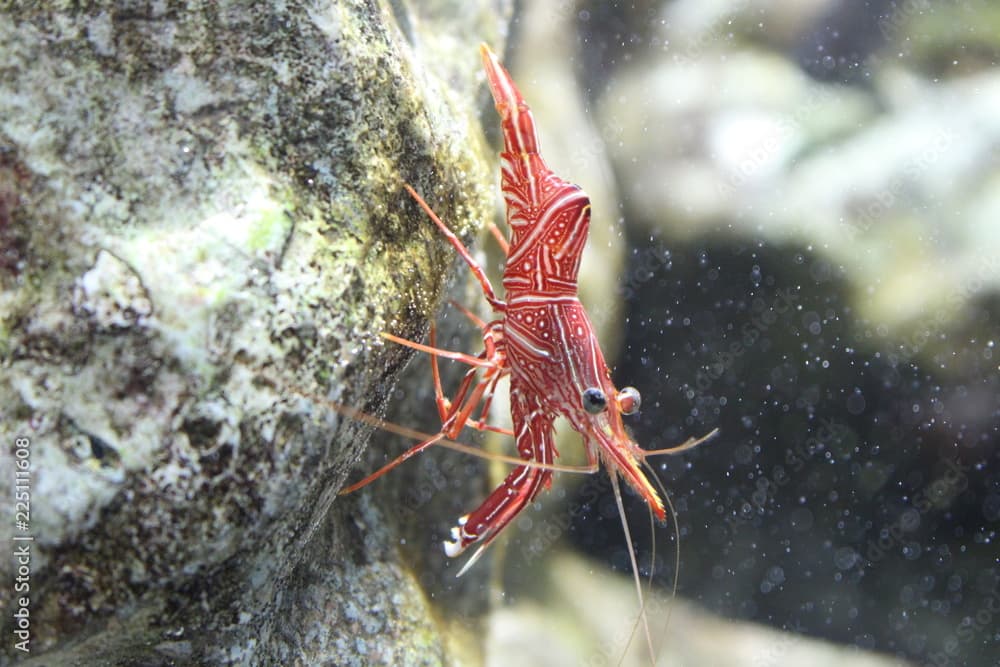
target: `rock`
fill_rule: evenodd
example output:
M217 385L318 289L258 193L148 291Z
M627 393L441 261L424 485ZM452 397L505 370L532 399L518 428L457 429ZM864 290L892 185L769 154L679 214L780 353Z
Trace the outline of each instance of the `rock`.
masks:
M556 553L545 571L550 575L529 594L491 614L486 667L517 664L557 667L576 665L649 665L649 654L641 625L636 625L639 607L632 579L609 571L604 563L594 563L574 554ZM859 667L904 667L910 663L874 653L821 641L796 633L794 628L780 631L745 622L728 621L709 615L689 602L671 596L669 591L654 589L644 593L657 664L680 665L788 665L803 664L833 667L848 664Z
M621 74L600 103L602 117L627 129L612 155L636 223L689 239L728 228L743 236L761 235L776 243L793 242L819 249L833 266L842 266L858 289L869 292L859 303L859 314L902 332L929 313L947 311L954 316L967 303L1000 283L1000 267L994 258L998 240L992 232L996 206L992 145L1000 134L1000 124L992 111L1000 102L1000 77L990 70L933 84L915 73L884 62L874 75L878 100L867 90L814 82L787 60L750 50L680 64L652 54ZM942 113L951 120L945 127L939 122ZM940 212L959 210L946 218ZM879 103L888 107L877 115Z
M475 622L485 605L478 583L487 569L474 570L456 587L443 555L412 558L402 549L435 549L455 517L430 514L472 504L477 475L454 475L444 493L399 512L403 490L416 487L425 471L414 463L393 473L394 481L345 497L336 496L368 440L372 428L339 415L326 400L377 412L386 404L409 351L380 343L381 330L419 340L439 301L457 256L401 189L404 181L414 185L459 234L467 236L493 213L492 173L476 119L476 102L483 99L477 42L498 42L510 4L458 14L444 1L417 10L347 1L247 5L243 3L107 3L78 10L22 1L0 14L0 354L0 441L7 453L18 436L30 441L31 524L18 535L31 535L30 649L38 664L372 664L436 664L477 654L477 640L455 618ZM429 381L423 372L395 393L426 400ZM11 637L14 590L0 589L4 634ZM11 498L14 458L0 461L3 494ZM460 599L438 615L432 598ZM7 641L1 663L21 654ZM4 559L0 575L11 580L13 561ZM0 539L10 544L11 525L4 523Z

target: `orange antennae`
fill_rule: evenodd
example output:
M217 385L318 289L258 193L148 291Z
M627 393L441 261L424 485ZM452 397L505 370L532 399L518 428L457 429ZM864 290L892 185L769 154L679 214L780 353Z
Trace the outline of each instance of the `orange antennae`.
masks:
M484 451L471 446L442 437L433 443L438 446L488 460L546 470L579 474L593 474L600 468L596 465L576 466L556 464L547 464ZM339 413L362 422L392 433L413 439L428 440L434 436L375 417L360 410L351 407L329 402L329 407Z
M714 437L719 433L719 429L715 428L707 434L699 438L690 438L685 442L675 446L667 448L655 450L646 450L639 452L643 459L656 455L675 455L691 449Z
M482 287L486 299L495 310L503 311L506 306L504 302L496 298L492 285L482 269L474 259L461 241L434 212L422 197L418 194L414 188L406 183L402 185L445 236L470 268Z
M645 611L645 604L635 552L619 486L617 475L611 473L610 477L614 496L626 539L635 586L640 606L640 617L637 621L641 620L644 629L651 662L655 665L655 656L652 639Z
M381 332L380 336L395 343L436 356L458 361L472 366L485 367L495 367L494 363L484 359L463 353L445 350L418 343L385 332Z
M502 231L497 226L494 222L489 222L489 230L500 247L505 256L509 255L509 244Z
M460 303L453 299L450 299L449 302L452 306L459 310L469 319L481 329L485 329L487 326L486 322L481 319L470 310Z
M545 463L484 451L475 447L442 437L432 444L437 446L487 460L539 469L576 474L595 474L600 468L596 463L584 466L565 465L553 463ZM328 399L319 399L296 390L291 391L310 400L317 400L339 414L397 435L424 442L437 436L396 424L369 414L357 408L339 404ZM346 490L342 490L340 496L362 487L362 484L356 483ZM273 385L279 385L273 379L267 378ZM497 429L499 432L500 427L492 427L488 430Z

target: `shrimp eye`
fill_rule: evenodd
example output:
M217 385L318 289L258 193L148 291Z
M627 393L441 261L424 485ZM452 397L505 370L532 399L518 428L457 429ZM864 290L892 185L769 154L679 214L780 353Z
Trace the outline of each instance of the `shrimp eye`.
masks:
M597 414L602 412L607 409L607 398L604 392L597 388L592 387L585 390L582 394L582 401L584 409L591 414Z
M638 390L633 387L625 387L617 394L617 401L622 414L629 415L637 413L641 406L641 396Z

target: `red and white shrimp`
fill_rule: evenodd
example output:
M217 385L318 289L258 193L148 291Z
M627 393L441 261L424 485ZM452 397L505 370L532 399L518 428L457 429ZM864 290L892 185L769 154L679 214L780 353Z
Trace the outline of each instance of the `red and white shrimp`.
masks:
M509 243L493 228L507 256L502 278L505 300L498 298L486 274L464 246L411 187L406 188L471 268L497 318L487 324L470 315L482 327L484 350L477 356L436 349L433 327L429 346L385 334L386 339L431 354L437 404L442 422L441 432L417 444L386 466L343 491L352 492L431 445L456 437L465 426L513 435L521 463L476 509L459 519L444 547L448 556L455 557L474 544L479 547L458 574L465 572L508 524L550 484L558 453L554 443L554 420L563 416L582 437L591 472L603 463L608 469L620 508L619 476L642 498L659 521L667 519L663 500L640 465L652 453L675 453L692 447L706 438L655 452L643 450L626 434L621 415L637 412L641 399L635 388L616 389L590 320L579 299L577 277L592 215L589 198L580 188L552 174L541 157L532 113L508 73L485 44L480 53L502 127L501 183L510 235ZM487 425L485 416L499 379L509 375L512 430ZM450 358L471 366L452 401L443 396L436 358ZM622 516L631 553L631 539Z

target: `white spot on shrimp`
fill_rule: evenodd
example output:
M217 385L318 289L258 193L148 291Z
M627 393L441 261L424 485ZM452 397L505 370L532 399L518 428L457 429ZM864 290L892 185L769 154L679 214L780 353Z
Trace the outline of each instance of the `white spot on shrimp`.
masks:
M459 541L444 541L443 544L444 550L447 556L451 558L455 557L461 553L461 547Z
M579 326L577 326L575 330L576 335L579 336L583 336L584 332L583 327Z

